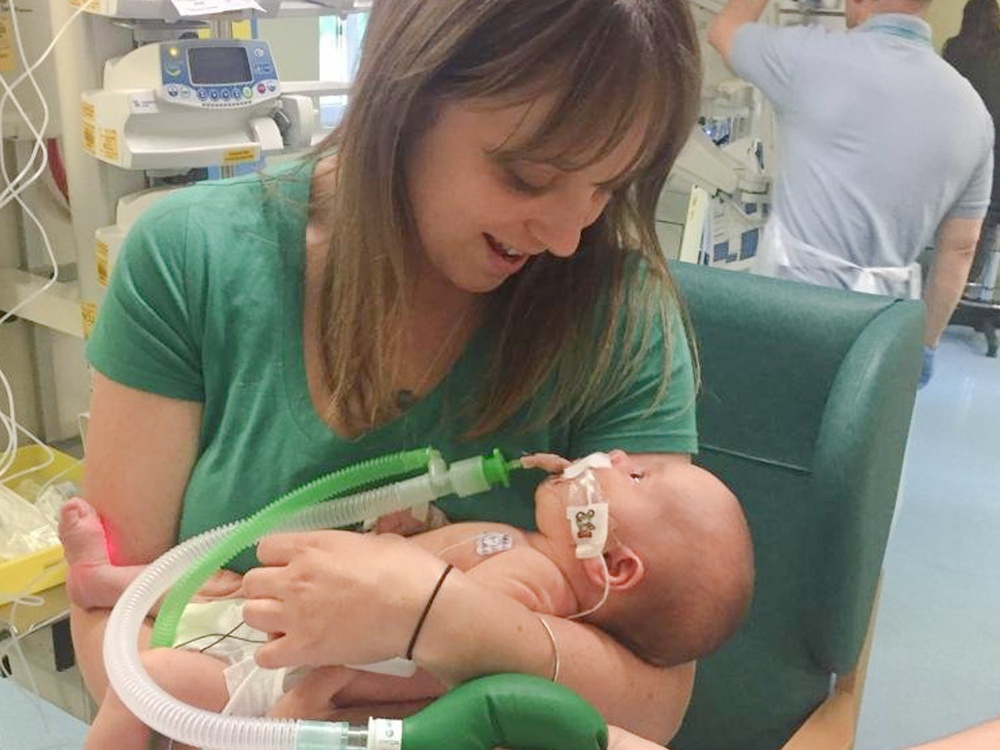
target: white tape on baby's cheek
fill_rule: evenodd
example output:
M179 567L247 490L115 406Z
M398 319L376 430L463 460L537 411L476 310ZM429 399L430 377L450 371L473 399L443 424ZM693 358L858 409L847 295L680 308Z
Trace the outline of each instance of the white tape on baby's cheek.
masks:
M574 462L563 471L561 475L563 479L575 479L589 469L602 468L612 468L611 458L605 453L596 452Z
M608 503L592 503L587 505L576 505L567 507L566 512L570 525L572 535L576 545L576 558L581 559L593 558L602 556L608 533Z

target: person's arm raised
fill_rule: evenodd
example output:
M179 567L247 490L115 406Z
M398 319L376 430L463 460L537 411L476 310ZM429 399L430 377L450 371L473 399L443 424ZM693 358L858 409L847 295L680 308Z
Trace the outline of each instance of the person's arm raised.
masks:
M746 24L758 21L768 4L769 0L730 0L727 4L715 17L710 25L708 33L708 41L721 55L725 61L729 63L733 41L737 32Z
M106 526L113 563L118 565L148 563L174 545L183 494L196 456L201 412L200 403L170 399L127 387L96 373L93 380L88 430L86 435L84 497L100 514ZM94 698L99 701L108 685L101 654L101 643L108 611L72 607L71 620L74 644L85 681Z

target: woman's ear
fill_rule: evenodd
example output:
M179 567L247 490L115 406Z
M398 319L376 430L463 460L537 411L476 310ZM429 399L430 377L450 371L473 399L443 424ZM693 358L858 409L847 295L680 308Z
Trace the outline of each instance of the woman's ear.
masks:
M621 543L604 553L603 558L606 565L610 591L625 591L633 588L641 582L645 575L645 566L641 557L630 547ZM605 567L600 558L589 558L582 561L589 580L596 586L604 587Z

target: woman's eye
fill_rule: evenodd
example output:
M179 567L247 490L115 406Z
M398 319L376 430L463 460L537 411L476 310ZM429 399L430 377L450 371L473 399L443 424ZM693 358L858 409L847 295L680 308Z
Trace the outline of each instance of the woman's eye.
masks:
M523 193L533 195L541 194L547 188L547 184L540 184L530 181L513 171L507 171L508 183L516 190Z

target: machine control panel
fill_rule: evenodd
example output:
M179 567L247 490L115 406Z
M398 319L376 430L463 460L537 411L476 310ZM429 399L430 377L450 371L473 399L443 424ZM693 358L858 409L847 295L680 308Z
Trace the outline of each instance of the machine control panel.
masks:
M160 66L161 86L157 93L159 99L172 103L207 109L226 109L246 107L277 98L281 92L277 72L270 50L265 42L253 40L183 40L160 44Z

